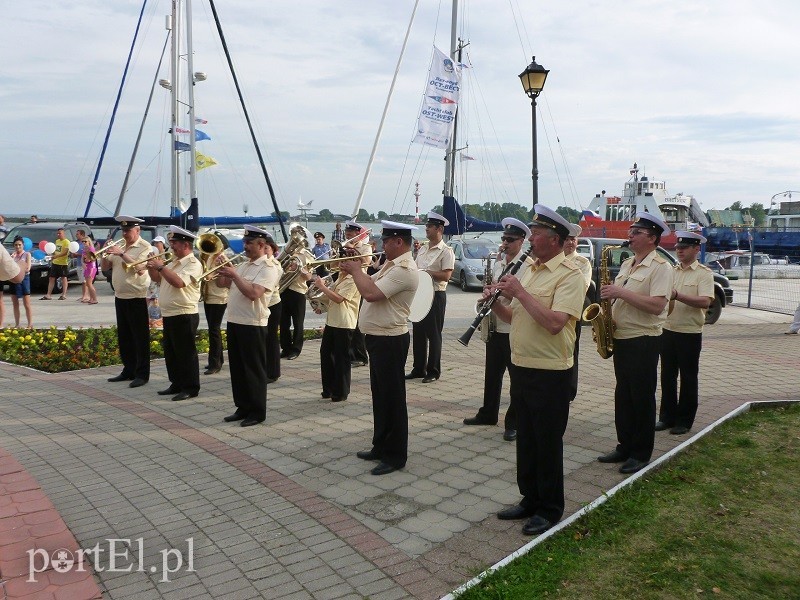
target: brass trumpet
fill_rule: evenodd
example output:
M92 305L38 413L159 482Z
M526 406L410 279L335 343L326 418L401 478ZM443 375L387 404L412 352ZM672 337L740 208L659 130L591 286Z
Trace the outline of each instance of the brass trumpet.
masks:
M95 252L96 258L101 259L106 258L105 253L112 247L119 247L121 248L125 246L126 242L124 238L120 238L113 242L108 243L100 249Z
M165 250L165 251L154 255L150 255L145 258L136 261L132 263L123 263L125 270L133 269L140 265L145 263L152 259L158 258L162 258L164 263L168 263L174 259L174 253L170 250Z
M216 272L226 266L233 264L237 264L242 261L236 259L246 258L246 254L244 251L224 260L223 262L212 267L203 272L199 277L189 276L193 284L197 284L201 281L211 281L217 277Z

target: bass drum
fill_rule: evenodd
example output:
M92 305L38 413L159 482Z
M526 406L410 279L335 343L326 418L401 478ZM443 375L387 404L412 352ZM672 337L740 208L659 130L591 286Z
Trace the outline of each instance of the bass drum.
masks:
M424 319L430 311L434 298L434 285L430 274L425 271L419 271L419 284L412 302L410 308L409 320L414 323L418 323Z

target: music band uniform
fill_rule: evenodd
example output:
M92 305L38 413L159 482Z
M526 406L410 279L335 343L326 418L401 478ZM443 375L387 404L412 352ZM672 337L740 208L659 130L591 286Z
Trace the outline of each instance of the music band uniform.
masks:
M666 302L660 314L655 315L644 311L617 297L612 306L612 317L615 323L613 364L616 378L615 397L615 423L618 441L615 453L627 463L631 458L639 468L649 462L654 448L656 407L657 370L659 357L660 339L668 308ZM671 295L673 278L671 264L653 248L638 264L634 265L636 255L624 261L613 284L643 296L668 299ZM662 232L669 231L668 226L657 223L657 217L640 212L631 228L640 228L658 235L656 246Z
M281 374L280 358L281 350L279 338L279 329L281 320L282 308L281 296L277 287L272 292L268 305L270 312L267 327L267 335L266 364L268 383L273 382L280 378ZM280 261L276 258L277 252L273 249L274 252L271 258L271 264L278 270L279 278L283 275L283 271Z
M699 362L702 345L702 334L707 308L695 307L685 302L700 297L712 302L714 298L714 285L713 272L706 266L699 263L695 258L687 267L681 261L673 267L673 310L667 317L661 338L661 398L659 421L656 425L656 431L670 428L670 433L679 434L685 433L692 428L698 406L698 383ZM676 249L680 260L680 251L690 246L698 247L707 240L697 233L678 231ZM678 395L678 379L680 375L680 395Z
M159 300L163 322L162 345L167 373L171 385L160 395L175 394L173 400L181 400L198 395L200 387L199 374L199 362L196 344L196 336L199 320L200 278L203 272L203 266L191 251L196 236L188 231L175 226L170 226L171 235L170 240L175 256L171 262L165 265L157 259L148 264L154 280L161 282ZM178 257L178 250L173 246L175 242L189 244L188 254L182 257ZM177 275L179 282L172 283L167 272ZM152 268L150 264L155 264L157 268Z
M442 333L445 315L447 298L446 293L449 275L443 282L433 279L434 297L430 311L422 320L413 324L413 367L409 378L423 378L423 382L427 383L439 379L441 372ZM429 243L420 247L416 257L416 264L420 270L433 272L442 271L453 272L455 261L453 249L447 245L438 231L438 227L449 225L449 221L437 213L429 212L426 226L437 227L436 233L429 235ZM435 244L431 238L438 239Z
M117 326L118 345L123 368L120 375L111 379L119 381L128 379L136 383L149 381L150 369L150 339L149 318L147 306L147 292L151 281L146 268L125 269L125 264L136 262L148 256L151 251L151 244L138 235L140 219L120 215L116 219L124 233L135 231L136 239L130 244L126 245L123 252L119 254L109 252L104 255L103 261L110 265L112 273L112 284L115 296L115 310Z
M224 356L221 329L222 323L227 306L229 289L225 287L218 286L211 282L202 282L202 293L204 312L208 326L209 346L208 361L205 374L209 375L219 372L224 362Z
M272 263L269 256L264 254L236 266L236 274L246 284L251 284L264 291L255 300L250 299L238 288L238 280L230 283L227 324L228 353L232 392L236 412L225 420L241 419L243 427L262 422L266 419L267 375L266 366L267 327L270 310L268 306L273 290L277 289L281 273ZM256 238L271 239L267 232L245 224L245 238Z
M306 294L308 287L305 278L297 276L285 291L280 294L281 304L280 331L279 335L281 352L280 356L289 359L295 359L302 351L304 340L304 323L306 308Z
M400 237L402 241L402 253L391 258L387 249L387 259L382 269L371 277L361 273L352 273L358 288L364 298L358 320L359 327L364 334L369 357L370 383L373 407L374 431L371 451L359 454L360 458L382 461L372 472L377 475L405 467L408 450L408 421L404 370L410 344L410 336L407 323L411 304L419 283L419 274L410 249L413 226L382 220L384 244L392 237ZM374 284L384 297L373 302L359 281L363 277ZM349 263L342 263L343 271Z
M531 263L519 282L533 307L527 307L521 298L515 298L510 302L511 395L517 414L517 482L522 499L517 506L498 513L500 519L531 517L523 528L523 533L536 534L548 529L562 517L564 509L563 438L567 425L570 402L569 391L575 336L575 322L582 314L585 291L584 279L576 265L564 256L562 246L568 232L568 223L552 209L536 204L534 221L528 225L533 232L531 239L537 259ZM536 237L546 235L541 229L548 229L558 234L549 248L540 251ZM564 324L555 332L545 326L551 312ZM543 308L540 322L535 316Z
M364 336L357 324L353 331L350 349L350 357L352 366L363 366L368 364L368 355ZM362 226L352 220L346 222L344 236L350 235L352 237L356 236L363 231ZM364 255L373 254L373 249L368 239L357 242L356 248L360 255ZM367 264L371 264L372 258Z
M350 355L352 335L357 323L361 296L352 277L341 272L335 284L334 293L343 299L340 303L329 297L327 316L320 347L322 398L331 398L334 402L346 400L350 392L352 364Z
M511 324L497 318L494 313L490 313L493 329L486 344L483 404L475 417L463 420L466 425L494 425L498 422L504 375L511 365L511 351L509 339ZM525 242L530 235L530 229L522 222L513 218L507 218L502 221L504 235L524 240L519 251L513 256L504 253L503 260L496 260L493 265L492 281L497 282L506 268L520 259L525 252L523 248ZM510 402L504 418L505 437L511 442L516 436L516 412L512 402ZM532 261L526 261L515 276L520 280ZM501 295L496 302L506 305L511 301Z
M580 317L576 322L576 334L572 372L570 383L571 392L570 393L571 397L570 401L573 401L577 395L578 385L579 361L579 344L582 330ZM569 253L565 252L565 256L576 264L584 277L586 290L587 292L592 282L592 265L589 259L573 250ZM582 229L579 225L571 223L569 240L573 240L573 243L577 244L577 239L582 234Z

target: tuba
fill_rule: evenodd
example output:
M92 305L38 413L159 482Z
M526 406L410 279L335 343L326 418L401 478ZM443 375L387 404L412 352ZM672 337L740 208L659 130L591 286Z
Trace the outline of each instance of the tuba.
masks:
M614 345L613 338L615 327L612 317L612 303L609 299L602 300L598 303L590 304L583 312L582 319L592 324L593 338L596 344L598 352L602 359L607 359L613 355ZM608 245L603 247L601 254L599 273L599 286L611 284L610 277L609 264L611 252L616 249L628 245L626 243L622 245Z
M482 320L479 326L481 334L481 340L487 344L492 334L496 329L496 316L493 312L489 312ZM485 288L493 284L493 275L494 265L501 253L491 253L485 258L484 278L483 283ZM484 303L483 299L479 299L476 303L476 315L480 313Z

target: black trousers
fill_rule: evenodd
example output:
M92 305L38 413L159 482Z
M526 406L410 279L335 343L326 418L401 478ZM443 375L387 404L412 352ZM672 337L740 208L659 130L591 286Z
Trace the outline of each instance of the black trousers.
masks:
M162 346L164 353L168 377L171 383L170 387L177 392L184 392L195 395L199 392L200 387L199 374L199 362L196 344L196 335L199 322L199 313L180 315L168 317L163 317L163 333Z
M575 327L576 335L573 357L573 367L571 368L570 385L570 403L574 400L577 394L578 386L579 353L579 342L581 335L582 328L581 325L581 321L580 319L576 321Z
M357 326L353 331L350 349L350 357L351 361L355 362L368 363L368 357L364 335ZM359 311L363 302L363 298L362 298L359 305Z
M281 377L280 356L281 350L279 340L279 329L282 312L282 301L269 307L270 311L267 327L266 369L268 379L277 379Z
M221 324L228 304L214 304L204 303L204 311L208 326L209 343L208 364L208 368L213 369L220 369L224 362L223 348L221 330Z
M118 345L123 367L122 375L145 380L149 380L150 368L150 347L149 318L146 298L125 299L115 298L115 308L118 333Z
M330 394L333 399L346 399L350 393L351 375L350 344L353 330L326 325L324 330L320 348L320 355L322 390Z
M508 333L493 332L486 345L483 406L479 410L477 416L481 421L495 425L498 421L504 374L511 365L511 355L509 337ZM516 429L516 413L512 398L505 416L505 429Z
M369 356L369 364L374 423L373 450L384 462L399 468L404 467L407 460L408 436L408 420L404 371L410 343L409 333L396 336L386 336L364 335Z
M659 420L671 426L679 426L692 427L698 407L698 383L699 362L702 345L702 333L680 333L664 329L661 338L661 389L662 393ZM680 396L678 396L678 379L680 375Z
M615 399L615 422L618 441L617 450L623 454L641 461L649 461L654 447L656 404L655 398L660 341L660 336L642 336L623 340L614 339L614 348L613 361L616 378Z
M520 504L553 523L557 522L564 513L563 437L568 422L570 369L557 371L520 367L512 364L509 370L511 382L511 398L517 412L517 480L520 492L523 498Z
M266 362L267 327L244 325L227 322L228 355L233 399L237 413L245 417L263 421L266 417L266 407L267 385Z
M286 290L280 295L281 299L282 309L280 320L280 346L282 353L286 354L291 353L301 353L304 339L304 322L306 307L306 299L305 295L293 290Z
M436 291L431 309L427 316L422 321L413 324L413 365L412 372L421 376L438 378L441 374L442 333L447 299L445 291Z

